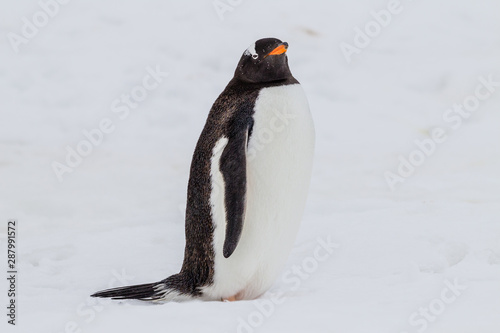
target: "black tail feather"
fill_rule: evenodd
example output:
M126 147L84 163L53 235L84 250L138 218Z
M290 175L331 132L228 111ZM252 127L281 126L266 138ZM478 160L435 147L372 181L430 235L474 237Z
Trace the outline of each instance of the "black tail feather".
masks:
M156 287L160 286L160 283L149 283L145 284L128 286L109 289L97 292L91 295L93 297L107 298L118 299L128 299L151 300L156 300L160 298L157 292Z
M171 301L184 301L200 297L201 293L194 287L189 288L190 284L188 279L183 274L175 274L159 282L136 285L114 288L101 291L94 293L91 297L110 298L118 300L133 299L148 301L168 302Z

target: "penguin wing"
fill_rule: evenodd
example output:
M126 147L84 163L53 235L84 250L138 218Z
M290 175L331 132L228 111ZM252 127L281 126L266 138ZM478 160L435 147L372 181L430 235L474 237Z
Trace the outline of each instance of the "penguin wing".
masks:
M232 132L227 144L222 153L220 161L220 170L223 176L224 182L224 191L226 218L226 226L225 239L223 247L223 255L227 259L235 250L241 235L244 219L246 200L246 180L247 172L246 168L247 156L247 145L251 124Z

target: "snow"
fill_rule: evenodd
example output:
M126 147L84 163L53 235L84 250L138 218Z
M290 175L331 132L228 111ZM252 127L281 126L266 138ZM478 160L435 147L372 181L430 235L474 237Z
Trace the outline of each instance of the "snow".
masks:
M500 123L500 89L498 85L456 129L442 117L454 104L470 102L482 80L500 81L499 1L494 0L433 2L401 0L389 23L347 62L340 48L341 43L354 44L356 31L375 19L371 11L395 9L391 1L228 1L219 1L233 9L217 13L212 1L71 1L54 8L54 0L28 1L1 4L0 25L3 36L0 57L0 172L2 179L0 198L2 254L6 248L7 218L18 219L18 308L16 328L8 324L4 313L1 332L135 332L139 331L208 332L498 332L500 328ZM213 101L231 78L240 56L256 39L273 36L289 42L289 66L306 91L316 125L317 141L314 171L307 207L299 234L283 275L268 294L255 301L170 303L158 306L139 302L99 302L87 296L94 292L112 286L158 281L180 269L184 243L183 210L191 155ZM386 171L397 175L400 158L418 157L416 140L428 142L437 127L447 135L409 176L391 188L385 178ZM9 32L22 35L23 17L43 19L40 4L51 3L53 16L15 53L7 37ZM68 148L78 148L92 150L71 173L63 173L61 183L52 167L54 160L64 165ZM94 133L100 128L103 143L83 147L84 130ZM133 93L145 99L127 107L124 95ZM7 280L2 278L3 309L7 302Z

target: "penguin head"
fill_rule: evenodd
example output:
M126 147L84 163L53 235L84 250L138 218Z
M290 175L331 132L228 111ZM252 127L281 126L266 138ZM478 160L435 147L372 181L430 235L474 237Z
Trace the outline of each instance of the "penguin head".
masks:
M257 41L248 48L243 54L239 62L235 72L235 78L252 83L260 83L284 80L292 77L288 64L286 53L289 44L275 38L265 38Z

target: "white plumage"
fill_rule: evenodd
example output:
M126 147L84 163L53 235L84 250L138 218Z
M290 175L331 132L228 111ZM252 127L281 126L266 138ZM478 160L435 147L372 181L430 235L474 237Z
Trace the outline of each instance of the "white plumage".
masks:
M215 227L213 244L215 252L214 284L203 288L204 298L214 300L236 296L236 299L254 299L271 287L286 261L295 239L303 213L310 181L314 148L314 127L306 96L300 84L265 88L261 90L255 104L254 124L253 131L248 143L247 158L247 182L245 218L241 237L235 251L229 258L225 258L222 253L225 236L226 224L224 198L224 181L218 165L222 152L229 140L224 137L219 139L214 148L211 163L212 194L210 199L213 219Z

